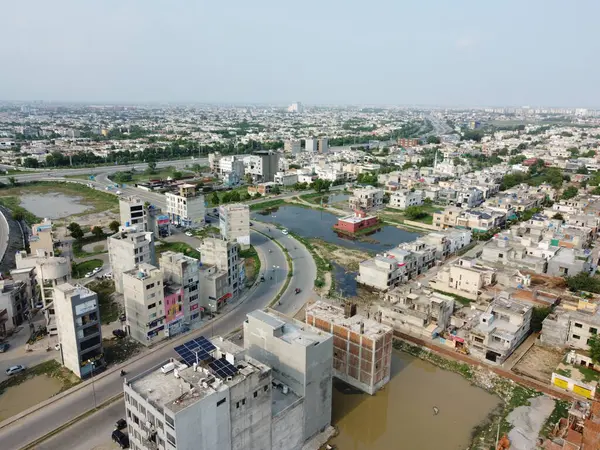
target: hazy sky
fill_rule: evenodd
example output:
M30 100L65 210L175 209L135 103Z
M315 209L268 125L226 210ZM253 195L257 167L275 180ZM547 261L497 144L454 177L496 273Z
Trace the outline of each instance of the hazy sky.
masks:
M163 101L182 102L238 102L330 104L513 105L535 105L600 107L600 0L210 0L0 0L0 99L125 102Z

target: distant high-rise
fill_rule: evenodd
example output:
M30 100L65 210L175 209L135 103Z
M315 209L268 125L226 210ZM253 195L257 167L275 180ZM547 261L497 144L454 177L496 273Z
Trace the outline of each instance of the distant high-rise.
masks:
M303 105L299 102L293 102L288 108L288 112L295 113L302 113L303 111Z
M305 151L308 152L317 152L318 147L318 143L317 139L313 138L307 138L305 141Z
M289 153L293 155L295 155L301 152L301 141L299 140L292 139L290 140L286 140L284 143L284 152Z
M326 154L327 153L329 148L328 145L328 139L326 138L319 138L318 141L318 152L322 154Z

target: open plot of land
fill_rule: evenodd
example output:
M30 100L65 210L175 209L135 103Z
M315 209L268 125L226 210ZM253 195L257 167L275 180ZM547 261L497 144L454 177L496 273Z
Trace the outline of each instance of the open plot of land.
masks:
M377 213L378 217L383 220L394 223L402 223L406 220L411 220L417 222L421 222L427 224L432 224L433 220L433 213L444 209L442 206L432 205L427 205L426 204L419 206L427 215L420 218L413 219L406 217L403 210L396 209L392 208L387 208Z
M371 257L368 253L357 250L341 247L319 239L311 239L310 242L318 251L326 261L335 261L345 269L352 272L358 271L359 263Z
M543 347L536 344L531 347L517 363L512 370L516 373L524 375L546 383L550 383L552 374L562 360L563 356L561 352Z
M167 251L171 251L179 253L183 253L185 255L193 258L200 259L200 252L195 249L189 245L185 243L181 242L172 242L160 241L156 243L156 259L159 260L161 254ZM198 240L198 246L200 246L200 240Z

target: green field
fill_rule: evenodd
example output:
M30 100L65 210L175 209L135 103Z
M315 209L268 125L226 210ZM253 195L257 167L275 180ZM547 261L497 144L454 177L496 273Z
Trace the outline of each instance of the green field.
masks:
M79 263L74 263L72 267L72 276L75 278L84 278L85 274L91 271L96 268L103 266L103 261L99 259L94 259Z
M156 246L156 258L158 262L161 254L167 251L171 251L179 253L183 253L185 255L193 258L200 259L200 252L194 248L187 244L182 242L173 242L159 241ZM198 245L200 245L200 241L198 241Z

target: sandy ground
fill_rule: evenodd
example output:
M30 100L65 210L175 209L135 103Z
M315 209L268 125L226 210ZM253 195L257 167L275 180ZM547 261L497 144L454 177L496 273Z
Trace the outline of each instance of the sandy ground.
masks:
M551 379L552 372L556 369L563 357L562 353L537 345L533 345L512 369L517 373L526 375L538 380L549 383Z
M101 251L107 251L107 245L106 241L102 241L100 242L96 242L88 244L87 244L82 247L83 251L90 253Z
M554 409L555 403L550 397L543 395L530 399L530 406L522 406L515 409L508 415L507 421L515 427L509 432L508 437L511 442L511 450L535 450L538 437L543 425Z
M4 420L41 402L60 392L63 386L62 380L45 376L37 376L26 381L16 386L10 387L0 396L0 421Z
M359 263L370 258L368 253L361 251L337 246L319 239L311 239L312 244L327 261L334 261L349 271L355 272L358 271Z

